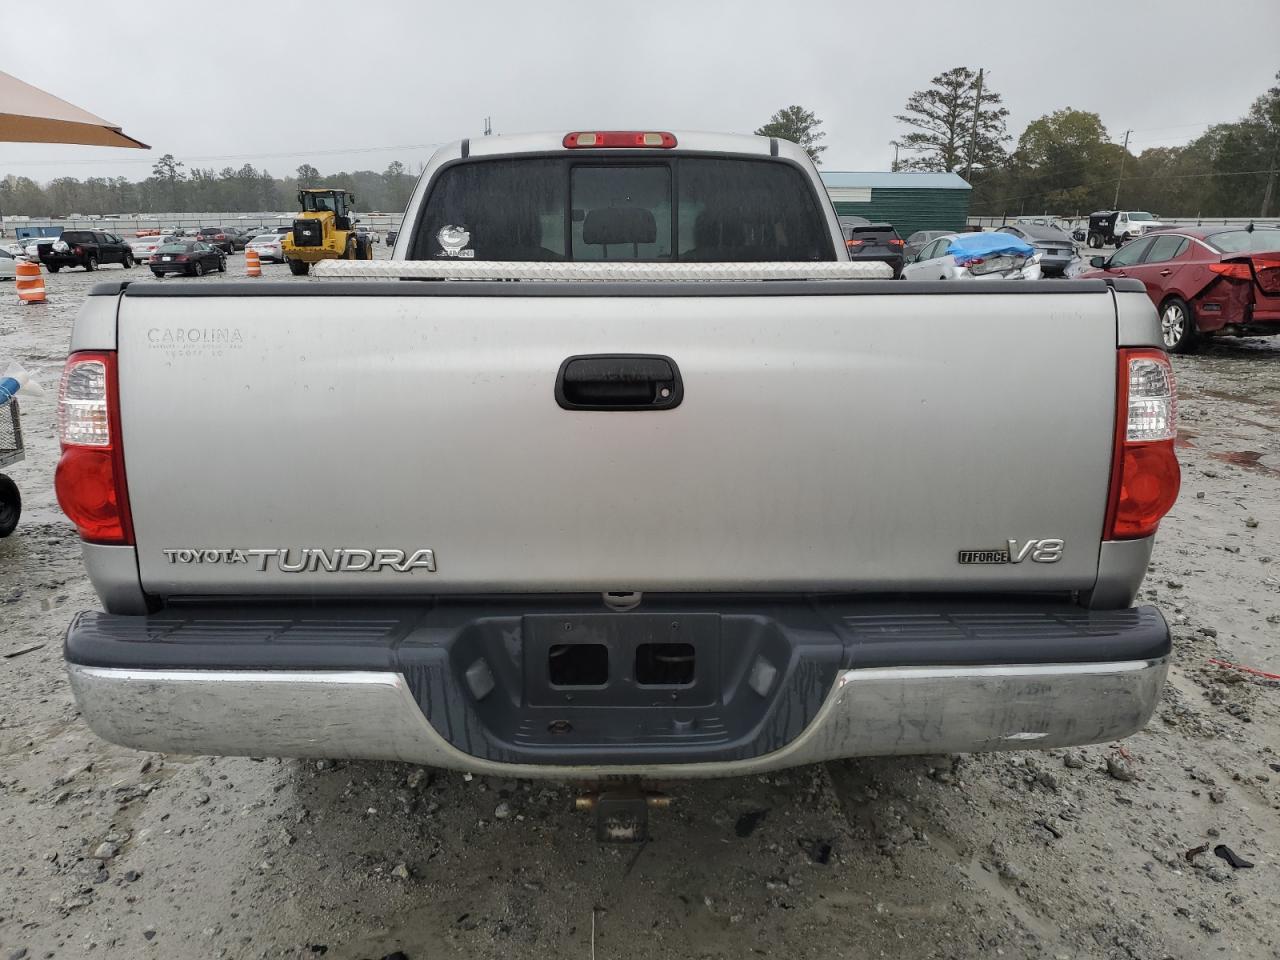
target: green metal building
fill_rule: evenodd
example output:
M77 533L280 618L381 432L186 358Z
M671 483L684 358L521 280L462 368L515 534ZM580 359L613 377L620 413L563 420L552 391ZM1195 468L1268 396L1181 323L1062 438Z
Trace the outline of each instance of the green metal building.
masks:
M919 230L940 230L959 231L965 226L969 211L972 187L957 173L891 172L853 172L823 171L821 176L838 214L862 217L874 223L886 222L892 224L903 239Z

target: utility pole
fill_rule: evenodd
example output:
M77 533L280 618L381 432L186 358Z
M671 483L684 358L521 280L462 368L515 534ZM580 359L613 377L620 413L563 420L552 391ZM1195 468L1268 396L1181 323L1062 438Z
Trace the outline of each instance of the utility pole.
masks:
M1273 147L1267 184L1264 192L1259 217L1264 218L1269 216L1271 203L1273 198L1277 175L1277 159L1280 154L1280 133L1278 133Z
M896 140L890 142L894 150L894 157L891 169L894 173L899 171L899 153L900 143Z
M971 130L971 135L964 179L970 182L974 156L976 148L984 75L984 69L980 68L976 82L975 104Z
M1126 130L1120 169L1120 174L1118 178L1113 203L1113 208L1118 210L1118 204L1121 184L1123 177L1125 162L1127 158L1129 141L1132 130Z
M483 133L486 137L492 134L491 117L486 117L484 120L484 129Z

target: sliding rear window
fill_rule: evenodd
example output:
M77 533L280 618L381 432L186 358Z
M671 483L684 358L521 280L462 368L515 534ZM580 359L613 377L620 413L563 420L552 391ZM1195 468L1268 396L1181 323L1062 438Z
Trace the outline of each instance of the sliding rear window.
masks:
M423 209L410 259L459 259L497 261L789 262L834 260L824 214L815 201L809 181L799 169L780 161L688 156L652 160L639 156L601 158L593 154L571 158L547 157L471 161L450 166L438 175Z

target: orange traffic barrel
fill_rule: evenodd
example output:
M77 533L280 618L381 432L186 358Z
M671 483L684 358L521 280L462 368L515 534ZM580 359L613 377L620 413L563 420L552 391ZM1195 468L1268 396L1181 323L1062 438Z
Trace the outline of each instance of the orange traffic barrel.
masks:
M46 303L46 292L41 268L39 264L19 259L16 264L16 288L20 302L27 304Z
M246 275L249 277L261 277L261 268L260 257L256 250L249 248L245 252Z

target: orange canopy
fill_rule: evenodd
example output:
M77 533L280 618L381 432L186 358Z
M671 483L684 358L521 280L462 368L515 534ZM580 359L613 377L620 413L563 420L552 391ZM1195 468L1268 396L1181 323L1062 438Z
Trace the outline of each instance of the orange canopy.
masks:
M0 72L0 141L60 143L151 149L148 145L128 136L117 126L4 72Z

